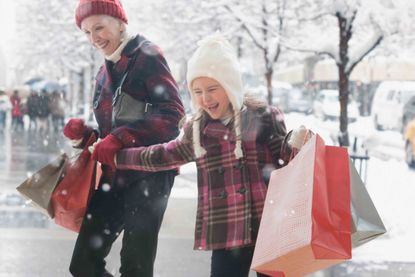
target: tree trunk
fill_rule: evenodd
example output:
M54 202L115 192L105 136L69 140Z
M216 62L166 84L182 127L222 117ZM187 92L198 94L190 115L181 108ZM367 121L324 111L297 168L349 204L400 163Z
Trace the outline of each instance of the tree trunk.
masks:
M339 128L340 128L339 141L340 146L350 146L349 140L348 129L348 113L347 106L349 94L349 76L345 72L344 66L339 66L339 84L338 82L339 90L340 113Z
M269 105L275 104L276 103L272 103L273 90L272 89L272 80L273 70L267 69L266 73L265 74L267 89L267 101Z
M348 52L348 44L352 34L350 25L348 23L348 19L344 17L338 12L336 15L338 19L339 31L339 60L337 64L338 68L339 77L338 84L339 91L340 111L340 118L339 123L340 133L338 138L340 146L349 146L348 123L348 115L347 108L349 93L349 75L346 71L346 67L349 61Z

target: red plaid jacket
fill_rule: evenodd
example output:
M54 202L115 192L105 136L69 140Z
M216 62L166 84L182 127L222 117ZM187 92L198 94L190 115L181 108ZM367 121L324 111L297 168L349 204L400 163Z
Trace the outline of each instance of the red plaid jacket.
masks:
M96 77L95 91L93 102L94 113L98 124L100 137L102 138L111 133L117 137L123 144L125 148L137 146L145 146L168 141L174 138L179 134L178 125L184 114L184 109L179 94L177 85L171 74L168 66L159 48L155 45L141 36L137 35L124 48L119 61L114 64L108 61L101 67ZM112 103L113 95L122 78L128 70L128 74L122 87L124 92L138 100L152 104L152 112L147 114L144 119L116 128L112 125ZM104 171L108 173L110 169L106 167ZM107 175L112 176L113 172Z
M198 180L198 195L197 214L195 230L195 249L207 250L216 249L226 249L251 245L255 243L265 199L269 174L273 169L281 167L284 163L281 159L281 148L286 132L282 114L275 108L263 108L255 110L244 109L241 114L243 158L237 160L234 154L235 144L235 135L233 131L233 121L226 126L221 121L205 119L201 121L201 144L207 152L205 156L195 159L192 140L192 122L186 124L182 136L168 143L155 145L148 147L131 148L120 152L117 156L117 167L123 169L130 169L156 171L171 169L192 161L196 161Z

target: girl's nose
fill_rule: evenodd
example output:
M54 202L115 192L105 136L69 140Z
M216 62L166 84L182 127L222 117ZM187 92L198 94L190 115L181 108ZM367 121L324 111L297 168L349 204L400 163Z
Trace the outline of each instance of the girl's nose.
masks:
M203 96L203 102L205 103L209 103L211 99L211 98L209 94L210 93L204 93Z

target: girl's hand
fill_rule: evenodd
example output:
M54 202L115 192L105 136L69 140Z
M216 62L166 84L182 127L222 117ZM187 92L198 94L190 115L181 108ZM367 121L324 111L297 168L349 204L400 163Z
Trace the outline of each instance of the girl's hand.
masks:
M312 134L313 133L304 126L302 125L298 128L293 130L290 137L289 136L288 144L289 144L291 148L296 148L294 149L300 150L302 146L306 143L311 136Z

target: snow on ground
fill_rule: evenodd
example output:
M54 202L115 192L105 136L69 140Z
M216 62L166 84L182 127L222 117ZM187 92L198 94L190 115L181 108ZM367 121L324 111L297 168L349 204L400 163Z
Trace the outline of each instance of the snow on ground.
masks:
M409 169L403 161L392 160L386 161L375 158L371 158L368 165L368 170L367 189L384 223L387 230L387 234L355 250L354 255L354 259L389 261L401 261L415 262L415 254L412 248L415 243L415 222L413 219L413 214L415 210L415 203L414 199L415 191L415 171Z

